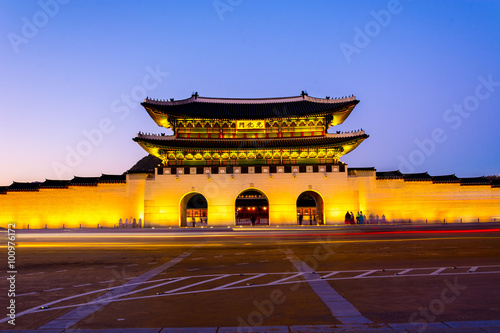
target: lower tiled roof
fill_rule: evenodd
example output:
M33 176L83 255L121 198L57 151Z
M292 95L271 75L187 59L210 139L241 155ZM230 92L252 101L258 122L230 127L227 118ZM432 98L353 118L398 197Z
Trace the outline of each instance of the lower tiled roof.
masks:
M361 135L346 137L334 137L328 136L285 138L259 139L186 139L182 138L158 139L144 138L136 137L133 140L139 143L150 143L164 148L181 149L205 149L209 150L228 149L263 149L268 148L277 149L284 148L282 149L302 147L318 147L325 146L340 145L365 139L369 137L366 133Z

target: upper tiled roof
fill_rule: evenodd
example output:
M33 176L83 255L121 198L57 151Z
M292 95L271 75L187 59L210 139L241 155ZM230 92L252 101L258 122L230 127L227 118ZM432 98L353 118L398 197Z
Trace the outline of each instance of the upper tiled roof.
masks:
M323 99L315 98L304 95L292 97L280 98L242 99L199 97L194 95L190 98L176 101L162 101L146 98L142 104L148 111L152 111L152 117L155 118L154 114L162 114L177 117L203 118L210 119L258 119L295 117L321 115L344 112L349 113L359 101L354 96L345 98L335 99Z

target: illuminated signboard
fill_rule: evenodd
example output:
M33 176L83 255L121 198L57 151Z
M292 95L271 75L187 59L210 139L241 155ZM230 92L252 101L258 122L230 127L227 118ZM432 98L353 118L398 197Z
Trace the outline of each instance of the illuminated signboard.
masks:
M246 121L237 121L237 125L236 129L239 130L264 130L265 128L265 121L263 120L254 120L248 121L244 120Z

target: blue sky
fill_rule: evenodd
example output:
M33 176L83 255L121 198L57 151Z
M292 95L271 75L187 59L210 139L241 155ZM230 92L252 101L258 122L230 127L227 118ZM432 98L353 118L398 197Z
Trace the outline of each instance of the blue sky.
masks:
M346 122L330 131L363 129L371 136L360 147L342 159L352 167L374 166L380 171L401 169L406 172L428 172L432 175L455 174L460 177L500 174L500 1L274 1L244 0L156 1L46 0L36 1L0 0L0 88L2 99L0 125L0 185L8 185L13 181L42 181L46 179L70 179L74 176L98 176L102 173L121 174L146 154L132 139L138 131L171 133L154 123L139 103L146 95L155 98L188 98L194 90L204 97L277 97L298 95L304 89L313 97L356 95L360 102Z

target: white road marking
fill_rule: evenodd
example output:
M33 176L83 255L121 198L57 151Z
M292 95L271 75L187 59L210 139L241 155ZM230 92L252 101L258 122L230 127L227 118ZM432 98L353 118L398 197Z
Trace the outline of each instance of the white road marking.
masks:
M219 290L224 289L230 286L237 284L254 279L268 274L263 273L262 274L258 274L250 277L233 282L217 287L212 290Z
M153 289L156 288L173 283L191 278L192 277L183 277L181 278L176 278L169 281L158 284L156 284L152 286L147 287L135 290L125 293L119 295L119 297L122 297L137 293L147 290Z
M402 275L407 273L413 270L414 269L407 269L402 271L396 274L401 275Z
M430 275L436 275L447 269L447 267L443 267L441 268L440 268L431 273Z
M171 267L189 256L192 252L185 252L166 263L155 268L140 275L120 286L120 288L116 288L96 298L92 301L92 305L87 304L76 308L53 320L39 327L39 329L54 329L69 328L83 319L94 313L112 301L112 298L115 298L136 288L138 283L143 283L149 280L165 270ZM25 311L26 312L32 310L32 309Z
M57 307L52 305L84 296L102 292L107 290L106 288L94 290L66 297L48 303L40 304L51 308L41 310L40 305L16 314L18 317L27 314L62 309L80 308L86 306L91 306L100 308L112 302L137 300L149 298L211 292L221 290L241 289L246 288L265 287L270 285L268 283L252 285L251 284L236 286L230 286L224 285L224 288L218 287L201 290L190 290L178 292L172 292L164 294L149 295L125 298L124 296L140 292L147 289L158 288L159 286L184 280L190 278L213 278L209 280L211 281L229 276L235 276L240 274L213 274L209 275L196 275L184 277L176 277L175 280L165 279L141 281L131 281L123 285L114 287L115 295L111 295L102 301L99 297L90 302L78 304L71 304ZM280 284L293 284L307 282L310 284L315 282L326 281L325 279L318 280L317 276L330 277L340 273L351 273L360 275L361 272L367 272L367 270L351 270L349 271L318 271L317 274L303 273L314 276L316 280L310 281L306 280L284 281ZM358 279L396 278L407 277L427 277L431 274L427 272L419 274L409 274L401 276L390 275L366 276L361 277ZM255 277L269 275L278 275L283 276L291 272L282 272L280 273L248 273ZM458 272L455 270L440 275L460 275L471 274L466 271ZM479 271L474 274L500 274L500 269L493 271ZM417 267L410 270L436 270L442 268L434 267ZM134 288L142 284L153 283L159 283L146 288L133 290ZM352 280L354 276L344 276L338 278L334 277L329 279L330 281L347 279ZM487 265L485 266L476 266L479 268L500 268L500 265ZM24 296L40 293L34 292L24 294L19 294L15 296ZM386 271L400 272L402 269L386 269ZM468 269L475 266L462 266L456 268ZM0 319L0 323L7 321L9 317ZM75 285L74 287L91 285L90 283L82 285ZM238 280L235 284L241 283L244 280ZM209 281L202 281L201 284ZM309 268L309 272L313 271ZM191 284L189 287L195 286ZM122 292L115 292L123 290ZM108 292L107 295L112 294Z
M207 280L202 281L200 282L194 283L190 285L185 286L175 289L164 292L169 294L177 292L178 291L186 289L199 285L206 283L223 278L230 276L232 274L225 274L221 276L220 276Z
M64 288L52 288L54 289L43 290L44 292L48 292L53 291L66 289Z
M130 265L125 265L128 266L137 266L139 264L128 264Z
M295 274L294 274L285 278L283 278L279 280L268 283L268 285L272 285L279 284L283 282L297 277L303 275L303 273L297 273Z
M478 268L478 266L473 266L475 267L471 267L469 270L469 272L475 272Z
M245 262L243 263L237 263L237 265L244 265L249 264Z
M262 260L258 262L265 263L263 262L268 262L270 260Z
M117 281L115 280L110 280L106 281L99 281L99 283L111 283Z
M31 293L20 294L16 294L16 297L25 296L29 295L38 294L38 292L29 292Z
M353 277L354 278L360 278L371 274L375 272L377 272L377 270L370 270L370 271L363 273Z
M186 270L187 271L196 271L200 269L198 268L195 268Z
M85 283L87 284L73 285L73 287L79 287L93 285L90 283Z
M201 260L206 258L202 257L199 257L198 258L194 258L190 259L194 261L195 260Z
M59 271L55 271L58 272L66 272L68 270L57 270Z
M326 279L327 278L339 273L341 272L337 271L334 271L336 272L332 272L323 276L322 277Z
M292 250L289 249L284 252L287 254L290 261L296 268L299 272L306 273L302 276L313 290L323 302L330 310L333 316L343 324L363 324L372 323L369 319L365 317L349 302L330 286L330 285L325 279L318 279L318 274L311 274L314 270L304 262L294 255Z
M247 253L245 253L235 253L235 255L243 255Z

